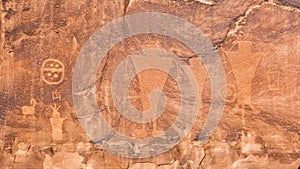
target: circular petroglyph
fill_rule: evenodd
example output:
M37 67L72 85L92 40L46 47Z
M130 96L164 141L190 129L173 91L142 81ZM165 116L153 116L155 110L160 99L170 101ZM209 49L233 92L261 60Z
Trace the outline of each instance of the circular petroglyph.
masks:
M41 70L41 75L42 79L46 84L51 85L57 85L61 83L64 79L65 71L65 66L58 60L54 59L50 58L52 59L48 59L43 62Z

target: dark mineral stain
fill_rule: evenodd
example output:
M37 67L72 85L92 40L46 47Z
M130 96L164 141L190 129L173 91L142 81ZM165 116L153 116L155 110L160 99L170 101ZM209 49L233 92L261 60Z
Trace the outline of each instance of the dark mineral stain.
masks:
M2 5L4 9L6 5L6 4L8 1L9 0L2 0Z
M299 129L297 125L295 125L287 120L285 120L281 118L274 115L273 114L268 112L262 111L258 117L256 118L260 119L264 119L262 120L273 126L279 126L289 132L293 132L299 134L300 134L300 133Z
M23 12L29 11L31 9L29 7L25 7L23 10Z
M299 8L300 8L300 1L298 0L282 0L283 3L289 5Z
M15 108L16 104L15 106L14 98L9 96L8 95L4 93L0 93L0 101L1 99L0 106L0 114L5 113L7 109L8 110L13 110L11 109Z
M12 16L16 14L16 12L10 8L5 12L7 12L5 16L6 19L10 19Z

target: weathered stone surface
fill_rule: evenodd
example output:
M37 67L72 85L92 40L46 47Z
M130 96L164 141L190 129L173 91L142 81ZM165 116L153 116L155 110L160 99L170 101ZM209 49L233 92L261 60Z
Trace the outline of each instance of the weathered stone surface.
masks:
M133 165L128 168L130 169L154 169L158 167L154 164L152 163L135 163L137 164L133 164Z
M38 1L34 0L1 0L0 4L1 14L0 26L1 30L0 48L0 168L43 168L47 169L60 168L115 169L119 168L164 169L182 168L186 169L213 168L298 168L300 164L300 116L299 111L300 97L300 5L298 0L243 0L239 1L231 0L198 0L169 0L165 1L153 0L125 0L104 1L88 0L83 1L65 0ZM226 75L226 90L225 107L221 122L207 143L199 143L197 139L207 116L211 102L210 80L204 66L189 48L175 39L160 35L144 34L129 38L117 44L107 55L104 62L100 64L96 84L98 104L106 121L118 132L133 137L143 138L161 134L173 124L180 109L180 91L174 79L164 72L157 70L147 70L136 75L130 86L130 101L139 111L145 111L151 106L147 96L154 89L161 89L168 99L166 109L162 115L153 122L140 124L132 122L121 115L114 106L110 90L112 76L117 67L128 55L145 48L163 48L174 53L186 62L195 76L201 97L199 101L200 109L192 131L179 144L169 151L158 156L144 159L131 159L111 154L98 145L92 144L79 123L72 100L72 77L76 60L84 44L94 32L115 19L126 15L146 11L165 12L185 18L198 27L212 42L223 63Z

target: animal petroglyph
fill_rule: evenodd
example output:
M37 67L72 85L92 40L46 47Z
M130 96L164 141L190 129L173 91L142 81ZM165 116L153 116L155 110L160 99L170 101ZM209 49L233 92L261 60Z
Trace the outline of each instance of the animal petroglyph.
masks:
M25 117L27 115L31 115L35 114L35 107L37 103L35 99L31 99L30 102L31 106L23 106L22 109L22 113Z

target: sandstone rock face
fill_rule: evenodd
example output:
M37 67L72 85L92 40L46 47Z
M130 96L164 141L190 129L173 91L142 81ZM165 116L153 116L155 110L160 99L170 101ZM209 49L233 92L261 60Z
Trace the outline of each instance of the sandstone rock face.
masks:
M51 0L47 1L27 0L1 0L0 4L1 14L0 26L1 32L0 49L0 168L69 169L116 169L120 168L141 169L189 169L230 168L234 169L245 168L282 168L295 169L300 166L300 21L300 3L296 0L170 0L163 1L155 0L106 0L102 1L90 0L81 1L75 0ZM111 88L113 74L122 61L137 51L149 48L162 48L175 54L187 64L194 75L199 91L199 111L192 129L185 138L170 150L159 155L146 158L129 158L116 155L107 151L104 142L96 144L92 142L81 125L74 108L72 97L72 79L77 59L86 42L99 29L117 18L141 12L159 12L172 14L184 18L199 28L212 43L223 64L226 77L226 97L222 98L225 104L221 121L207 142L200 142L198 138L212 105L210 79L205 66L191 49L174 38L155 34L142 34L127 38L116 44L106 55L97 72L95 85L97 102L103 118L119 133L135 138L146 138L161 134L172 126L180 111L181 91L175 79L165 72L155 69L150 69L139 73L132 79L129 89L129 100L138 111L145 111L151 108L151 101L148 97L153 90L159 89L165 93L166 105L164 112L155 120L148 123L138 123L130 121L119 113L114 104Z

